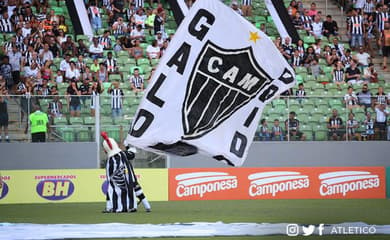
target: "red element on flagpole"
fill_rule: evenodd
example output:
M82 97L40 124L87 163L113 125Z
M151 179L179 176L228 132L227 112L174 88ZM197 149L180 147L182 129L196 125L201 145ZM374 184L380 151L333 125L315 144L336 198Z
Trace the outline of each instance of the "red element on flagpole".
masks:
M107 132L103 132L105 131L101 132L101 135L103 138L107 143L110 149L112 150L112 145L109 139Z

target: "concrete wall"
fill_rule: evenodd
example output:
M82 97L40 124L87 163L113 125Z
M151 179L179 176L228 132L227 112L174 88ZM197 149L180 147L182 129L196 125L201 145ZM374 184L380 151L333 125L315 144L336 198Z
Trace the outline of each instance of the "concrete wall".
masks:
M306 167L315 166L390 166L390 142L298 142L254 142L250 148L249 155L243 166L244 167L283 167L308 166ZM219 162L212 158L203 156L204 155L197 155L184 158L174 156L170 156L169 161L169 167L174 168L191 168L214 167L228 167L224 164Z
M78 169L95 168L98 166L97 161L97 152L95 143L0 143L0 170L32 169Z
M390 166L390 142L384 142L280 142L276 143L270 142L254 142L251 147L248 158L243 165L245 167L268 167L321 166ZM97 161L97 151L95 143L0 143L0 170L23 169L74 169L95 168L98 166ZM198 155L182 158L184 157L169 156L168 167L175 168L227 167L226 165L206 156Z

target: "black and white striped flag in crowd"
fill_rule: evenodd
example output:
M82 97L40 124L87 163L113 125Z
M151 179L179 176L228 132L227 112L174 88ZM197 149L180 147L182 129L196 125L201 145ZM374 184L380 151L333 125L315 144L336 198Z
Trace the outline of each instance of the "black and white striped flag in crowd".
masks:
M286 8L284 4L283 0L265 0L266 6L275 24L280 36L283 38L288 37L295 43L299 40L299 36L293 24ZM176 22L178 26L179 25L188 12L188 8L184 0L168 0Z
M234 166L241 166L246 158L249 148L251 144L263 109L266 104L281 93L295 85L294 71L281 54L272 41L262 32L253 25L237 14L219 0L200 0L194 4L182 22L154 74L136 114L128 136L125 141L125 145L132 145L151 151L169 153L184 156L202 152L228 164Z

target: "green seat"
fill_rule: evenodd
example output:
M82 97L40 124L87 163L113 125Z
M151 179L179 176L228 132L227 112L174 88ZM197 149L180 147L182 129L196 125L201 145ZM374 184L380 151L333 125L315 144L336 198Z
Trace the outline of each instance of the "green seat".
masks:
M121 142L120 135L120 128L118 127L108 127L103 129L108 133L108 137L109 136L118 142Z
M330 99L329 102L330 107L333 108L339 107L343 106L343 102L342 104L341 99Z
M109 77L109 81L112 82L117 81L121 81L121 76L118 74L110 74Z
M330 82L330 80L328 76L324 74L322 74L317 77L317 82Z
M66 117L55 117L54 120L54 125L68 125L68 121L67 121Z
M87 125L95 125L95 117L87 116L89 117L84 117L84 124Z
M305 67L295 67L295 73L299 74L300 73L307 73L307 68Z
M308 82L315 82L316 80L314 76L312 75L307 75L305 79L304 78L305 83Z
M328 101L325 99L319 98L318 100L317 98L316 104L317 108L319 108L323 106L329 107L328 106Z
M77 141L80 142L88 142L92 140L92 133L89 129L88 127L79 127L74 129L76 136Z
M303 40L305 43L310 44L314 44L315 43L315 39L314 36L305 36Z
M114 124L113 121L114 120L110 117L106 116L101 116L100 122L102 126L103 125L109 126Z
M130 73L133 74L134 74L134 70L136 69L139 69L139 72L141 75L144 74L144 71L142 67L138 66L135 66L130 68Z
M146 65L144 64L149 65L150 64L149 59L145 58L141 58L137 60L137 64L138 66L142 65Z
M314 134L315 136L315 140L318 141L326 141L327 139L327 133L328 135L327 131L315 131Z
M70 117L69 119L69 123L72 125L83 125L84 123L83 119L80 117Z

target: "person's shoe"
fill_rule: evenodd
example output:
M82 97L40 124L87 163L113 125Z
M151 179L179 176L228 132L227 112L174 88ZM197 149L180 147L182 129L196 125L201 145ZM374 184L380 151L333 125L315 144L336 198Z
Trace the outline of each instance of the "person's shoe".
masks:
M114 213L113 209L107 209L109 210L105 209L101 212L104 213Z
M137 211L137 209L135 208L133 208L127 211L130 213L138 212Z
M8 139L4 140L8 143L10 143L10 140Z
M150 213L151 211L151 209L149 208L147 209L145 209L147 213Z

